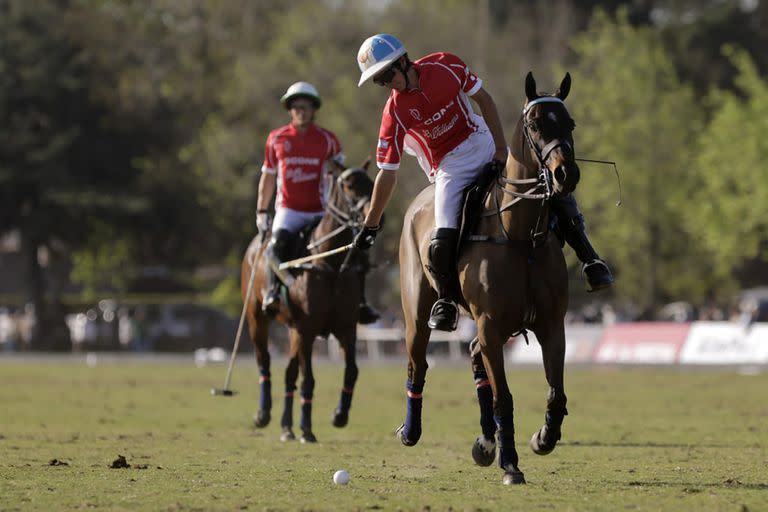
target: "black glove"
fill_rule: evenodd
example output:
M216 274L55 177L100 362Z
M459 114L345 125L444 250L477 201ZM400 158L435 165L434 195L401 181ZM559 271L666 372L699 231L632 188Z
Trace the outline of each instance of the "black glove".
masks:
M365 251L371 248L380 229L380 226L372 227L364 226L354 239L354 248Z

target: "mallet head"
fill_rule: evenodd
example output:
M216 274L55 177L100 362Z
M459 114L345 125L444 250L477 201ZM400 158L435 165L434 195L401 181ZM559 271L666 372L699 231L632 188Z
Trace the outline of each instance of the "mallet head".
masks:
M237 392L237 391L229 389L224 389L212 388L211 390L211 394L215 396L233 396L238 393Z

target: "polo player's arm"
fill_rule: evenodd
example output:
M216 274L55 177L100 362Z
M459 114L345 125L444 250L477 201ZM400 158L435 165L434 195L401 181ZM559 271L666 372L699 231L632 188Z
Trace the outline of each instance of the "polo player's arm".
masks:
M259 182L258 189L257 210L267 210L269 206L276 189L276 174L270 173L262 172Z
M496 105L493 99L485 89L481 87L471 98L476 102L487 125L494 141L495 149L494 159L505 162L507 157L507 144L501 122Z
M379 170L375 180L372 195L370 209L365 220L365 225L369 227L377 227L380 225L382 216L387 205L392 195L397 182L397 172L388 170Z

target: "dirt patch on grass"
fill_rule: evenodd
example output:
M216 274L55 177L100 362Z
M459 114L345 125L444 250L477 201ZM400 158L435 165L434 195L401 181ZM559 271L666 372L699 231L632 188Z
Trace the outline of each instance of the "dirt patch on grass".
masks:
M118 458L113 461L109 467L112 469L128 468L132 467L131 466L127 461L125 457L121 455L118 455Z

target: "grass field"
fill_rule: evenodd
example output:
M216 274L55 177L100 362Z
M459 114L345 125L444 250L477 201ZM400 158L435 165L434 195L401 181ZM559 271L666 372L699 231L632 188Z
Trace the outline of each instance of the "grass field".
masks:
M469 451L480 427L470 370L439 367L429 370L424 403L424 433L417 447L405 448L391 434L404 417L404 367L362 367L348 428L335 430L329 422L341 382L342 368L324 365L317 369L314 422L318 445L279 442L283 365L273 368L276 407L269 427L254 431L250 422L257 403L256 369L254 364L237 364L233 383L241 393L233 398L211 397L209 388L222 385L225 367L196 369L191 365L113 364L91 368L73 363L0 362L0 509L5 510L479 510L718 510L742 512L768 510L768 374L742 375L733 370L695 371L614 368L568 369L566 379L570 416L566 417L562 444L548 457L534 456L526 442L542 422L547 389L541 369L507 369L515 400L518 450L528 486L501 486L501 469L474 467ZM348 486L334 486L331 475L339 468L348 469L352 479ZM115 470L108 466L121 454L132 467ZM50 465L53 458L67 465Z

